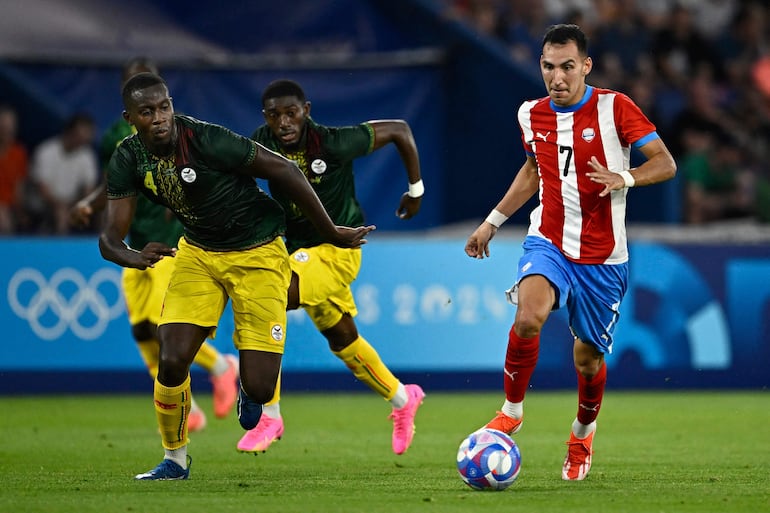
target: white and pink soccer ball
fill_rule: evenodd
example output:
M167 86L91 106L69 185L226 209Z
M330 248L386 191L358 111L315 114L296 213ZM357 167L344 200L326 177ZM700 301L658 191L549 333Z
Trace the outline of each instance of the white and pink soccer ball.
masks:
M457 469L462 479L467 485L476 490L504 490L515 482L519 474L521 466L521 455L518 447L511 437L500 431L487 428L483 428L472 433L465 438L458 449L457 458Z

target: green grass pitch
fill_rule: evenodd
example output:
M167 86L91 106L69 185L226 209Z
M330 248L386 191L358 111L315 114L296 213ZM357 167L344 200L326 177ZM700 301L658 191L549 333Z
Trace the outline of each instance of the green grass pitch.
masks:
M594 461L591 473L584 482L562 482L560 474L568 431L575 414L574 392L530 392L527 398L525 424L515 438L522 452L523 468L515 485L502 492L475 492L462 483L455 469L455 454L461 439L493 416L503 400L502 393L433 393L429 392L418 415L416 439L407 453L398 457L390 451L389 405L370 393L338 394L284 394L282 407L287 433L267 453L256 456L237 453L234 446L242 433L234 414L223 420L213 418L209 395L197 397L209 416L207 429L192 436L189 451L194 460L188 482L135 482L133 476L154 466L163 457L150 396L0 397L0 512L194 513L199 512L332 513L354 512L423 513L557 512L700 513L712 512L753 513L770 511L770 391L715 392L607 392L594 444Z

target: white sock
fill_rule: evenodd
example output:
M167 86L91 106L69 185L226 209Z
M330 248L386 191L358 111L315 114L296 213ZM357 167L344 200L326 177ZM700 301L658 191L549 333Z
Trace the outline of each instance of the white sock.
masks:
M580 423L577 418L573 421L572 428L572 433L579 439L583 439L587 437L596 430L596 420L587 425Z
M165 458L175 462L179 465L184 469L188 468L187 467L187 447L186 445L176 449L172 450L168 449L164 449L165 453Z
M219 353L213 366L210 373L214 376L220 376L229 369L229 365L228 361L223 354Z
M519 402L515 403L511 402L506 399L501 409L504 414L512 418L517 419L521 419L523 416L523 402Z
M281 418L279 402L269 405L263 405L262 415L264 415L274 419L279 419Z
M200 411L200 407L197 403L193 397L191 397L191 404L190 409L191 407L191 412L195 412Z
M391 405L396 409L403 408L408 402L409 398L407 394L406 390L403 384L399 382L395 395L390 400Z

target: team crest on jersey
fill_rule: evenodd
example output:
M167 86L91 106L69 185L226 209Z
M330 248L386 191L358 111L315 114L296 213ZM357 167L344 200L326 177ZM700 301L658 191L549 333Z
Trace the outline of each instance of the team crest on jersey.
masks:
M309 254L305 251L296 251L298 252L294 253L293 258L298 262L303 263L308 261L309 259Z
M196 180L197 176L195 171L192 168L186 167L182 169L180 175L182 180L187 183L192 183Z
M274 324L271 329L271 336L275 341L279 341L279 342L284 339L284 334L283 327L279 324Z
M319 159L315 159L311 164L311 170L316 174L324 174L327 169L327 165L324 160Z
M585 141L590 143L595 137L595 132L593 128L587 127L589 128L585 128L582 132L582 137Z

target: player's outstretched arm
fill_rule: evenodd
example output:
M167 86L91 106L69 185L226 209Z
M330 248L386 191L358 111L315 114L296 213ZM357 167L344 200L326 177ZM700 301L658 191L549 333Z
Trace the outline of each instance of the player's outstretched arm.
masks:
M421 174L418 150L410 127L405 120L374 120L366 122L373 128L375 136L374 151L392 143L396 146L407 173L408 183L408 190L401 196L396 216L402 219L409 219L415 216L419 211L424 191L424 185L421 178Z
M247 169L252 176L268 180L271 190L280 191L294 201L323 237L332 244L342 247L359 247L367 242L365 238L368 233L375 229L374 225L354 228L335 225L329 216L322 203L301 171L296 164L280 155L256 143L257 147L257 155Z
M498 229L495 226L484 220L469 237L466 242L465 249L466 254L473 258L482 259L490 256L489 243Z
M165 244L157 242L148 243L141 251L134 250L125 244L124 240L128 232L135 208L136 198L131 197L112 200L108 201L107 210L107 217L104 228L99 238L99 247L103 258L124 267L143 269L154 266L156 262L167 256L175 256L176 248L171 248Z

